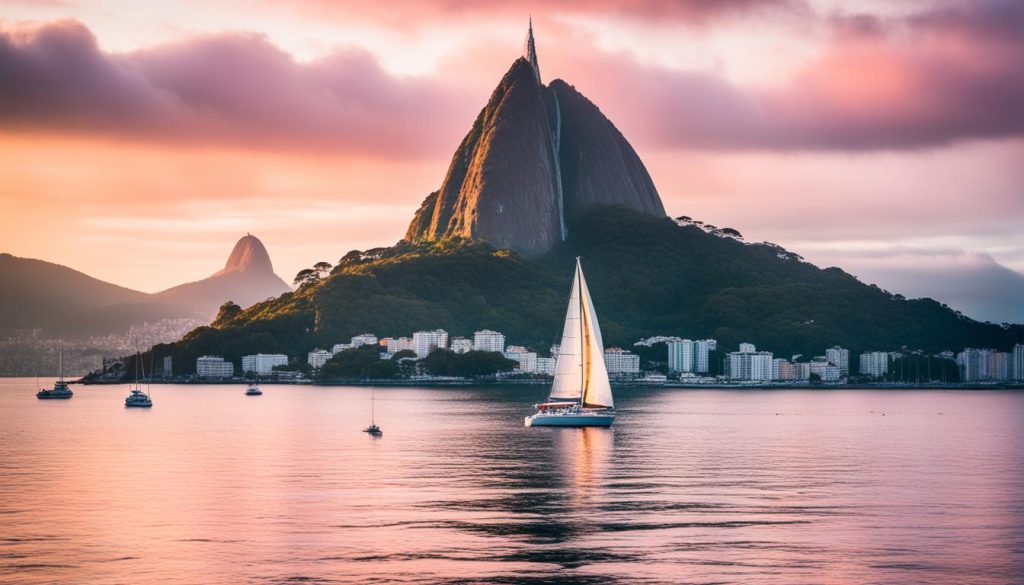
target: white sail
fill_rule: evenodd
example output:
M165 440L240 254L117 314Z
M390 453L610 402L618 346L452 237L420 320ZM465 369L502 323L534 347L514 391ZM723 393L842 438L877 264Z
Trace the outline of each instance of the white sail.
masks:
M562 339L556 363L555 376L549 400L566 400L579 401L583 406L612 408L614 404L607 372L603 357L603 344L596 314L578 259L577 266L570 295Z
M579 279L581 272L577 269L572 285L559 352L556 359L554 381L550 396L551 400L567 400L576 401L580 400L582 384L582 342L580 318L581 310Z
M611 408L614 406L612 393L604 358L604 351L603 342L595 310L581 268L578 272L582 294L584 344L585 383L582 396L582 406Z

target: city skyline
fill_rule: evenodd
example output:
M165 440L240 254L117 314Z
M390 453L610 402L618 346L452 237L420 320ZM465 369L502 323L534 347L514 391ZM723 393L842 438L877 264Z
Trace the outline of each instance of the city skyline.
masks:
M1024 285L1024 211L1021 127L1015 105L1023 93L1019 79L1024 9L1010 1L873 3L854 12L834 2L763 1L578 5L564 1L542 11L528 3L444 10L444 3L401 4L402 18L386 9L343 4L242 2L194 10L183 4L156 3L146 12L104 9L95 4L10 3L0 24L0 68L10 72L3 90L12 106L0 122L2 200L1 250L70 266L98 278L148 292L195 279L217 267L223 248L247 230L263 238L285 278L316 261L398 241L422 197L437 186L451 151L503 69L521 50L527 15L532 12L545 79L566 78L588 94L637 146L670 213L738 229L751 241L774 241L822 266L837 265L865 280L910 297L932 296L981 320L1023 321L1017 294ZM39 96L16 82L19 74L43 81ZM236 72L229 84L211 74L224 65ZM332 91L337 101L324 103L310 96ZM54 99L55 92L79 96L77 100Z

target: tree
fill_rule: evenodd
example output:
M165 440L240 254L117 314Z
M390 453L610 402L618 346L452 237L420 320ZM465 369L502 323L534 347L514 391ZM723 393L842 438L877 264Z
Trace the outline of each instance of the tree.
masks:
M323 261L315 263L312 269L320 278L330 273L332 266L330 263Z
M301 287L317 282L319 279L319 275L315 270L306 268L297 273L292 284L298 285Z
M232 301L228 301L222 304L214 321L212 326L219 328L224 326L242 313L242 308Z

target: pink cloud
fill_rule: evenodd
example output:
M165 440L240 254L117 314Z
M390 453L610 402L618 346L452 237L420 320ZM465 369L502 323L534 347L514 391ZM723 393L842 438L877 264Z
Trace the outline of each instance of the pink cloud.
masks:
M27 131L39 130L150 139L239 145L253 148L320 149L387 156L431 153L454 142L461 128L466 125L464 112L471 107L455 88L440 80L401 79L387 74L366 52L346 51L309 64L301 64L257 34L223 34L124 55L103 54L88 28L74 21L61 21L27 31L0 33L0 128Z
M643 21L664 21L703 24L717 20L754 13L774 11L805 11L805 0L548 0L540 3L535 0L511 0L499 2L481 2L477 0L397 0L390 2L364 2L337 0L287 0L270 3L279 6L290 6L299 12L315 16L342 19L363 18L405 28L422 24L424 20L435 22L444 21L448 22L486 17L511 18L521 19L529 13L540 14L596 15Z
M601 51L593 39L555 27L554 52L542 52L542 71L558 71L598 104L642 149L837 150L911 149L945 145L960 141L1024 137L1024 75L1024 34L1024 4L1008 0L989 1L928 10L905 17L845 16L827 19L832 34L819 54L792 78L771 87L742 87L713 72L681 71L643 64L624 54ZM25 32L0 32L0 129L93 134L157 140L225 144L253 148L324 151L402 157L446 154L466 129L486 97L478 88L495 84L502 71L480 72L479 64L496 62L493 45L468 50L456 58L468 66L464 69L441 68L435 78L401 78L384 71L369 53L349 49L310 63L300 63L261 36L249 34L207 36L122 55L103 54L89 30L75 22L59 22ZM714 10L699 2L651 2L638 4L636 13ZM730 10L754 10L779 3L735 0ZM624 10L618 2L598 2L594 12ZM470 4L443 2L443 6L458 16ZM409 10L440 10L442 5L429 3ZM565 9L585 10L574 2L563 2Z
M831 19L832 34L822 52L793 78L773 88L738 87L716 73L681 71L642 65L621 55L598 55L582 51L574 54L566 66L580 73L574 81L637 140L661 148L828 150L904 149L945 145L962 140L1024 137L1024 75L1024 4L1008 1L981 2L957 9L936 10L891 22L872 17L838 17Z

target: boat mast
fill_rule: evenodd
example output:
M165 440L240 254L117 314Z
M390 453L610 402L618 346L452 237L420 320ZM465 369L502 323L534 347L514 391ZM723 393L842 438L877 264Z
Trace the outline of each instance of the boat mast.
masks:
M582 274L580 262L580 258L577 256L576 276L577 284L577 293L579 305L580 341L580 347L581 357L580 361L581 373L580 402L580 408L584 404L586 389L586 339L585 337L583 292L582 288L583 284Z
M62 381L64 380L63 373L63 339L60 340L59 359L59 380Z

